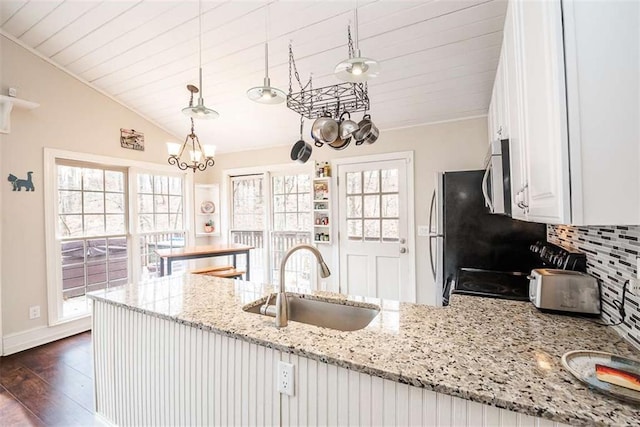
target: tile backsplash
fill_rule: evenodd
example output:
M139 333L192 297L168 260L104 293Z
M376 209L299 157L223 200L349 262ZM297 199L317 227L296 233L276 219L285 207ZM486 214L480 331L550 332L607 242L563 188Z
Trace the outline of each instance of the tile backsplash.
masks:
M620 300L624 282L637 276L637 258L640 254L640 226L601 226L591 227L556 225L547 225L547 240L564 247L576 249L587 254L587 272L601 280L603 303L603 320L610 323L618 323L620 314L613 304L613 300ZM636 346L640 348L640 295L630 294L628 286L625 301L626 321L617 329Z

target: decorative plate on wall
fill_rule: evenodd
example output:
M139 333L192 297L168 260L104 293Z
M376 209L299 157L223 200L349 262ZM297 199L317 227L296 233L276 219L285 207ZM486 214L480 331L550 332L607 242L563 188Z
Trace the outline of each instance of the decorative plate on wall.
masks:
M215 204L211 201L203 201L201 204L201 212L210 214L215 212Z
M628 372L633 376L640 376L640 361L630 359L605 352L582 350L568 352L562 356L562 363L565 368L577 378L581 381L585 383L591 388L608 395L616 397L620 399L636 403L640 402L640 392L629 388L603 381L596 377L596 364Z

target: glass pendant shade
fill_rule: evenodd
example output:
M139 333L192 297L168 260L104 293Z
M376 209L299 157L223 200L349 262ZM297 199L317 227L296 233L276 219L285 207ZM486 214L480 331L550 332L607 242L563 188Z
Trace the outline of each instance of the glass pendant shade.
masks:
M355 57L341 62L335 67L334 74L341 80L354 83L360 83L376 77L379 75L380 69L379 63L373 59L362 57Z
M181 147L181 143L170 142L166 142L167 147L167 151L170 156L178 156L180 152Z
M215 155L216 149L216 145L206 144L202 146L203 150L203 155L204 153L205 158L213 158Z
M205 106L203 98L199 98L197 106L186 107L181 111L187 116L196 119L214 119L219 117L219 113L216 111Z
M200 90L194 86L189 85L188 88L192 93L200 93L197 105L193 106L191 102L189 106L182 109L183 114L194 119L214 119L219 117L219 113L216 111L205 106L204 104L204 100L202 96L202 67L199 70L199 76Z
M276 104L284 102L286 99L286 94L281 90L271 86L271 84L268 72L268 43L265 41L265 75L263 83L263 86L254 87L248 90L247 95L249 99L255 102L263 104Z
M266 76L264 80L264 85L252 88L247 91L247 95L250 100L260 103L265 104L276 104L284 102L287 99L285 94L282 90L270 86L270 79Z

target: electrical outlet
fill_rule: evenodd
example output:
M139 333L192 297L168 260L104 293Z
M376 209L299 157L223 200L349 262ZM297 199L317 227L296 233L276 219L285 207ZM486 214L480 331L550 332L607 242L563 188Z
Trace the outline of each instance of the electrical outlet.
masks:
M292 364L280 361L278 363L278 385L277 389L281 394L285 394L290 396L294 396L294 365Z
M17 95L17 89L15 88L9 88L8 91L8 95L11 97L16 97Z
M418 236L423 237L428 237L430 232L429 227L427 226L419 226L417 227L418 231Z
M29 318L31 319L35 319L40 317L40 306L38 305L34 306L31 306L29 309Z

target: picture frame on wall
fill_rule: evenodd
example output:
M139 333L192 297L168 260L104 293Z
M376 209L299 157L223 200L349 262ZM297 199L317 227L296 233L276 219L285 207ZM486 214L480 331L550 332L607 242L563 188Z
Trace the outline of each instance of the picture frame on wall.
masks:
M120 139L121 147L140 151L144 151L144 134L133 129L128 129L120 128L121 134Z

